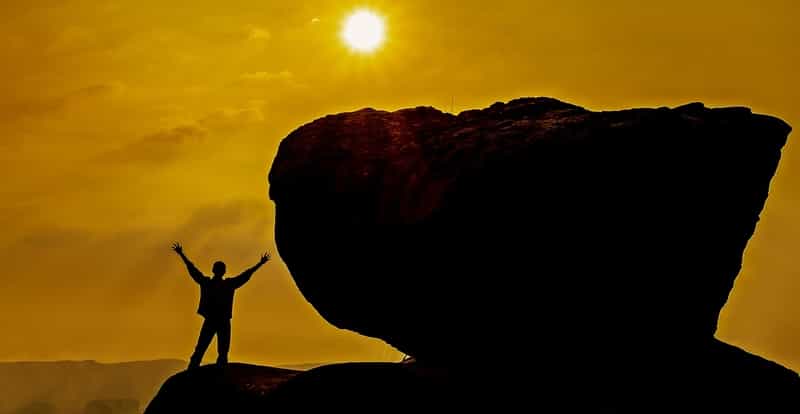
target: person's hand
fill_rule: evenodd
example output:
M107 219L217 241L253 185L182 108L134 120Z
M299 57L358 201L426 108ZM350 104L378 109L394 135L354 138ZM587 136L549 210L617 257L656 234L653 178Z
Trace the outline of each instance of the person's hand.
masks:
M181 254L183 253L183 250L181 245L179 242L175 242L172 246L172 251L173 249L176 253Z
M260 264L264 264L270 260L271 258L271 256L269 252L265 252L262 256L259 262Z

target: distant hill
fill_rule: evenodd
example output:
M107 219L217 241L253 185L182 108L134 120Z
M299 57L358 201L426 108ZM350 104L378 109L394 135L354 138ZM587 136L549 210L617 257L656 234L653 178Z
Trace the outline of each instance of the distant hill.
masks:
M152 360L109 364L92 361L14 362L0 363L0 414L133 414L141 412L166 379L185 368L186 362L179 360Z

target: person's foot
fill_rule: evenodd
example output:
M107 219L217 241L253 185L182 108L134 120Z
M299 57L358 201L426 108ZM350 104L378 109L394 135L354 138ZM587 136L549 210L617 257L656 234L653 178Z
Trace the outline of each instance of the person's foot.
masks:
M216 362L216 365L219 367L223 367L227 366L228 362L227 358L218 358Z

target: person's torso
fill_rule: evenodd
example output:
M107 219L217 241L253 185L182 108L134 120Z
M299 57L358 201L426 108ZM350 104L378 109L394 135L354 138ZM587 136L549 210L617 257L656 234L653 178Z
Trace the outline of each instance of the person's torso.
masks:
M209 281L201 285L201 293L198 313L208 318L231 318L235 289L228 279L210 279Z

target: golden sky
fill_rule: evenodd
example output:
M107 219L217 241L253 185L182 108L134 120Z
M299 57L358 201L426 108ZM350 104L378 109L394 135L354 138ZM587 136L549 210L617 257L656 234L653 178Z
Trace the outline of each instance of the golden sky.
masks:
M0 168L4 180L0 188L0 259L5 267L0 299L0 360L98 359L108 361L170 357L189 358L202 319L194 313L199 292L169 248L171 241L181 240L189 256L207 273L214 260L225 259L232 273L256 262L262 249L272 249L273 206L267 197L266 174L280 139L299 125L328 113L371 107L389 109L428 104L456 112L522 96L552 96L594 109L676 105L698 100L710 105L744 105L782 118L800 129L800 88L795 74L800 73L800 7L792 0L728 0L647 2L637 0L491 1L222 1L168 2L148 0L88 1L25 0L0 4ZM800 371L800 151L790 138L763 217L746 253L744 268L722 317L718 337ZM237 293L231 359L269 364L394 359L399 355L381 342L330 327L301 297L278 256ZM359 56L340 41L340 24L350 12L365 5L387 19L386 43L373 54Z

